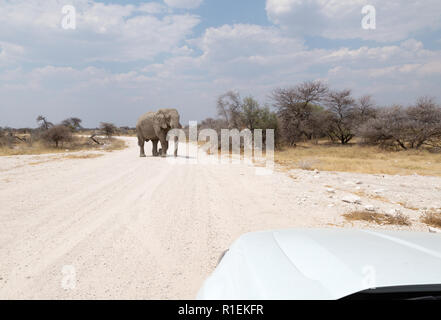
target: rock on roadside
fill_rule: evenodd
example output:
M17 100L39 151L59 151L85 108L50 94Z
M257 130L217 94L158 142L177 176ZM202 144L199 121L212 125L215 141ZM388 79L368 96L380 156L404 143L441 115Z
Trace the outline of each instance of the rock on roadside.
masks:
M348 195L342 198L343 203L344 202L354 204L361 204L362 202L360 197L353 195Z

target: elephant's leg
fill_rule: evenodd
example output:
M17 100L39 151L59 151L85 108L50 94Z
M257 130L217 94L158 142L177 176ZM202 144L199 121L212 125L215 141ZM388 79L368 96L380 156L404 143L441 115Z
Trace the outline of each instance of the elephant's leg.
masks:
M166 139L165 144L165 148L163 150L163 157L166 157L169 147L169 143Z
M143 138L139 137L138 138L138 144L140 148L140 157L146 157L144 148L145 140Z
M178 151L179 137L175 137L174 140L174 157L177 157L178 155Z
M157 132L157 134L158 138L161 143L161 151L159 152L161 156L162 157L166 157L168 148L167 136L167 132L161 131L159 132Z
M167 156L168 146L168 142L165 138L160 140L161 142L161 157L165 157Z
M158 152L158 144L159 140L152 140L153 147L152 152L153 156L156 157L159 155Z

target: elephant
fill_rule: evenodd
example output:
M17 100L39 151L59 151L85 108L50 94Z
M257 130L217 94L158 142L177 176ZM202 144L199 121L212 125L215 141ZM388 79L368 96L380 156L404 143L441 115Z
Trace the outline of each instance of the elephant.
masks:
M180 123L180 115L176 109L161 109L156 112L148 112L139 118L136 128L137 128L138 144L140 148L140 157L146 157L144 147L145 142L152 141L153 145L152 153L154 157L161 155L162 157L166 157L168 149L167 135L170 130L175 129L182 129L182 125ZM175 136L175 145L174 156L177 157L178 153L178 138ZM158 151L158 143L160 140L162 148Z

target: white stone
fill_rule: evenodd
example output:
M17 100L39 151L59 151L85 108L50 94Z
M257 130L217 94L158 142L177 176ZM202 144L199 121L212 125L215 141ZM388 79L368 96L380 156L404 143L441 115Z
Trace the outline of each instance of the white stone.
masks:
M375 212L376 210L374 206L372 205L367 205L363 208L366 208L364 209L371 212Z
M436 228L432 227L429 227L429 232L432 233L441 233L441 229Z
M351 195L349 195L342 198L343 203L344 202L354 204L361 204L361 198L357 197L359 196Z
M393 215L401 214L401 210L396 208L392 208L394 209L390 209L388 212L388 214Z

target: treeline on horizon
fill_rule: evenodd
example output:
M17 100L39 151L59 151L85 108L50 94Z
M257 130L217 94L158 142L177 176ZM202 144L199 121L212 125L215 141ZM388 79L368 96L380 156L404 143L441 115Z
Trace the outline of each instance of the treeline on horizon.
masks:
M82 120L76 117L72 117L64 120L59 124L55 124L51 122L44 116L41 115L37 117L36 122L39 126L36 128L22 128L18 129L10 128L0 128L0 147L7 147L12 148L18 143L25 143L30 146L36 142L43 142L47 144L52 144L57 148L65 143L72 142L75 138L74 133L79 134L92 131L92 134L90 138L95 144L102 144L94 137L97 135L103 135L110 139L112 136L117 134L128 135L134 132L134 129L127 127L121 127L119 128L112 123L106 122L101 122L98 128L91 129L83 128L81 124Z
M302 142L316 143L320 140L327 139L331 143L346 145L353 143L376 145L393 150L425 149L441 152L441 106L431 97L422 97L408 106L396 105L379 107L369 95L355 98L350 90L332 90L322 81L310 81L288 88L279 88L270 93L271 105L262 105L252 96L242 98L238 92L230 91L217 97L217 117L204 119L199 126L199 130L211 128L217 131L220 138L222 129L254 130L259 129L274 129L276 146L280 148L286 146L293 147ZM116 127L113 123L102 122L98 128L90 129L82 128L80 118L71 117L55 125L42 116L36 118L38 125L37 129L26 128L20 129L0 128L0 146L12 146L20 141L30 143L41 140L56 144L69 142L75 132L93 131L108 137L118 134L123 135L135 135L135 129L128 127Z
M250 96L242 98L238 92L230 91L220 96L217 101L217 118L209 118L202 121L200 125L200 130L208 128L215 129L219 134L221 129L248 129L252 131L256 129L275 129L276 146L280 147L287 146L294 147L301 142L317 142L322 139L327 139L332 143L346 145L353 142L364 144L376 145L395 150L421 149L425 148L435 151L441 151L441 107L432 97L419 97L417 101L407 106L397 105L378 107L370 95L355 98L350 89L340 90L332 90L324 83L320 81L309 81L290 88L278 88L271 93L271 106L262 106L257 100Z

